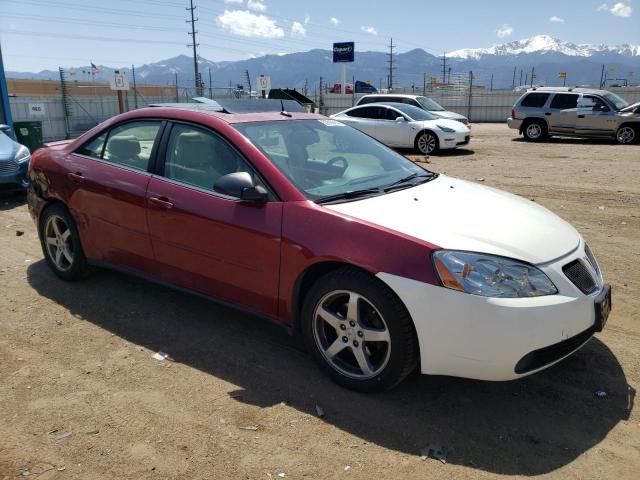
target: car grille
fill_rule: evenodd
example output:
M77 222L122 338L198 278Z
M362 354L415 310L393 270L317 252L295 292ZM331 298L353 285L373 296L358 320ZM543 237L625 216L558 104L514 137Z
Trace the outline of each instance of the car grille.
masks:
M585 294L593 293L598 287L596 280L590 271L582 260L576 259L563 267L563 271L569 280L581 291Z
M0 161L0 175L8 175L18 173L19 169L19 166L17 162L13 161Z

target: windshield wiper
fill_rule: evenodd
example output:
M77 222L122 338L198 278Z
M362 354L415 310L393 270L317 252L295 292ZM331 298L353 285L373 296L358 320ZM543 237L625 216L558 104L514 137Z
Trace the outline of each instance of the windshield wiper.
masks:
M387 192L396 188L410 186L412 186L416 184L405 185L412 180L418 178L428 178L421 184L434 179L439 175L435 173L413 173L394 182L388 185L384 188L384 192Z
M361 197L371 195L380 194L384 192L378 188L368 188L366 189L362 189L344 192L337 194L321 197L315 200L316 204L321 204L339 200L347 200Z

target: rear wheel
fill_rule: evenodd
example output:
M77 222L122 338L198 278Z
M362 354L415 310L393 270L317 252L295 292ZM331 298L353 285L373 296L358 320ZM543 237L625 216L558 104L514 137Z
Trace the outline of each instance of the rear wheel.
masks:
M543 139L547 136L547 128L545 123L539 120L533 120L526 123L523 127L523 135L526 140L531 141L539 141Z
M403 304L390 289L378 280L363 272L354 269L346 268L328 274L320 279L312 288L305 300L302 313L304 339L307 347L322 370L338 384L351 389L367 392L386 390L398 384L414 369L418 359L418 345L411 318Z
M421 154L426 155L434 153L438 151L439 147L439 141L437 135L429 131L425 131L418 135L415 141L415 149Z
M630 125L623 125L616 131L616 139L619 144L630 144L634 143L638 141L638 130Z
M67 209L62 204L55 204L45 209L40 218L39 233L42 248L47 264L58 277L65 280L74 280L83 274L86 270L88 265L81 246L79 236L73 219Z

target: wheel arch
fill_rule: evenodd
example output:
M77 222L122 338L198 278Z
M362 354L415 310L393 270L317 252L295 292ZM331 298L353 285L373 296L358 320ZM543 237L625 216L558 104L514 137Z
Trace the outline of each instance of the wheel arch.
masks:
M537 117L528 117L522 121L521 125L520 126L519 133L522 134L527 126L534 121L540 121L543 125L547 132L549 131L549 126L547 121L545 118L539 117L535 116Z
M307 267L297 278L293 288L291 301L292 308L291 312L292 316L292 331L295 335L300 332L301 324L301 313L305 298L315 283L322 277L334 271L347 268L359 271L369 276L374 279L389 290L405 308L410 317L415 331L415 322L411 315L409 310L403 301L390 285L379 278L376 274L365 268L351 263L340 261L330 261L328 260L315 263Z

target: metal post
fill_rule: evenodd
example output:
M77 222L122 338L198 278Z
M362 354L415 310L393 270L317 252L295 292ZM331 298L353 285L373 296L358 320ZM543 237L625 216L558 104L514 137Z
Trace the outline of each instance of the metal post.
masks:
M535 75L535 69L536 68L532 67L531 76L531 88L533 88L534 79Z
M471 70L469 73L469 91L468 106L467 117L469 121L471 121L472 101L473 77L473 73Z
M426 96L426 84L427 72L424 72L423 77L423 96Z
M517 67L514 67L513 76L512 85L512 89L515 89L515 83Z
M492 73L490 83L490 91L494 90L493 89L493 79L494 77Z
M344 61L342 64L341 62L341 71L342 75L340 93L342 95L346 94L346 77L347 65Z
M179 99L178 84L178 75L176 71L175 76L175 99L176 103L179 103Z
M132 63L132 74L133 80L134 100L134 108L137 109L138 109L137 93L136 80L135 71L135 67Z
M209 82L209 98L212 99L212 78L211 67L208 68Z

